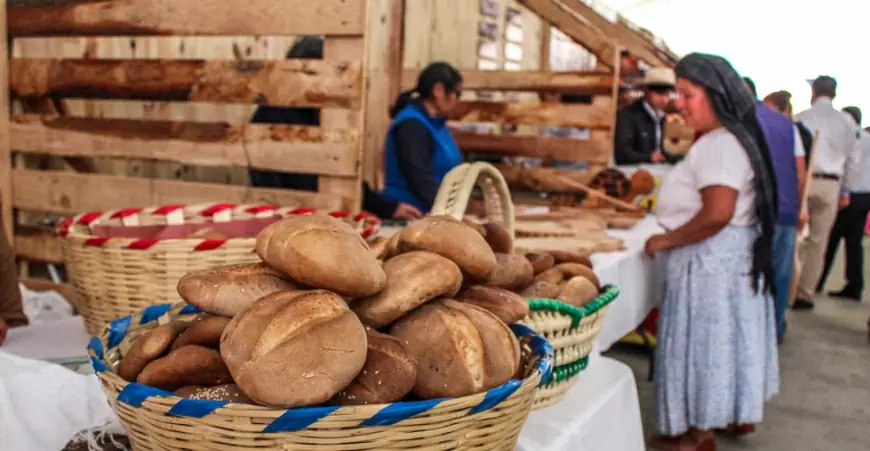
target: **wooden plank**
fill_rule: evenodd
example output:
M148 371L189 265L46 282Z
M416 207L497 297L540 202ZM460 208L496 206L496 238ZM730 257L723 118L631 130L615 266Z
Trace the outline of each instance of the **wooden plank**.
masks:
M573 104L507 103L478 101L474 102L461 102L451 113L449 119L458 121L500 123L519 125L537 125L566 126L596 129L608 129L612 123L612 110L609 106Z
M618 54L616 43L601 30L584 21L566 7L561 0L518 0L518 3L524 6L537 15L543 20L551 25L556 27L573 40L587 49L596 56L602 66L608 69L613 69L613 62Z
M12 243L14 221L12 196L13 196L11 179L12 161L8 129L9 125L9 102L8 89L0 89L0 207L3 220L0 233L5 233L8 240ZM0 45L0 86L6 86L8 82L8 39L3 39ZM0 0L0 29L5 29L7 16L6 0Z
M610 94L614 81L613 74L595 71L585 72L514 71L513 71L463 70L463 90L494 90L567 92L585 94ZM402 80L403 89L409 89L414 87L417 81L418 71L414 70L404 70Z
M209 123L112 119L96 119L55 116L19 115L13 117L10 126L12 148L18 151L63 156L80 156L96 158L125 158L162 161L207 166L235 166L287 172L315 173L342 176L356 175L355 155L360 139L355 131L325 131L316 127L282 125Z
M549 157L560 160L585 161L592 163L606 164L609 160L612 153L612 146L608 138L609 134L593 133L591 140L580 140L567 138L532 136L491 135L454 131L454 137L461 150L467 152L490 152L507 155L545 158Z
M251 103L267 105L358 108L360 103L362 66L360 62L329 62L314 60L252 61L186 60L76 60L54 59L12 59L10 65L9 88L13 94L23 97L44 97L119 98L145 100L176 100Z
M23 259L47 263L63 263L63 258L60 241L53 229L44 227L22 226L17 226L16 231L14 244L16 257Z
M9 8L9 35L16 37L24 36L121 35L340 35L362 35L365 29L364 14L365 0L319 0L315 2L308 0L123 0L117 1L92 1L64 2L52 5L25 5Z
M100 211L109 209L137 207L171 204L185 204L211 202L222 202L252 204L273 204L288 207L308 207L334 210L339 209L350 209L354 203L354 199L335 194L317 193L279 189L269 189L217 184L107 175L81 174L59 171L39 171L16 169L11 172L16 189L13 193L13 204L18 208L65 214L75 214L85 211Z

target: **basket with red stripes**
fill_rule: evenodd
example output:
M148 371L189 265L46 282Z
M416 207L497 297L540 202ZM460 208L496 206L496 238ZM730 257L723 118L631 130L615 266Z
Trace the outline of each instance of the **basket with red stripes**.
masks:
M308 208L283 208L271 205L223 204L181 205L124 209L85 213L64 220L58 225L68 277L78 293L77 308L84 319L89 333L96 334L111 320L139 311L153 304L181 301L176 289L178 280L190 271L231 264L258 262L259 258L254 251L256 236L264 227L282 218L292 215L327 214L344 220L356 228L364 238L375 235L381 223L375 216L365 212L354 214L344 211L327 212Z

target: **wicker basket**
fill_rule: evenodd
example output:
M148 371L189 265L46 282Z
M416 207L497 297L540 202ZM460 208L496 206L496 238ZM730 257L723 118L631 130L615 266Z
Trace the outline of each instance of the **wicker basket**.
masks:
M552 379L537 389L533 408L539 408L558 402L577 381L579 375L586 367L598 333L601 329L608 306L618 295L618 288L609 284L602 291L599 297L580 309L554 299L534 299L529 301L531 314L520 322L548 338L555 350L555 367ZM471 193L476 185L483 189L485 206L488 218L505 226L512 237L516 237L514 207L507 184L499 171L491 164L479 162L459 165L444 177L431 214L443 214L459 219L463 218Z
M299 208L292 209L266 205L209 204L188 206L176 205L151 208L139 208L87 213L63 221L58 227L68 276L79 295L76 307L84 318L88 333L95 335L111 320L139 311L155 303L182 301L176 291L178 280L189 271L224 265L260 261L254 251L256 233L268 224L283 217L296 214L316 214L316 210ZM374 234L380 224L376 217L366 213L353 216L346 212L327 213L351 221L364 237ZM246 237L222 239L186 238L190 233L202 228L221 228L241 231L234 235Z
M181 319L197 312L193 306L180 303L154 305L137 314L115 320L98 336L91 339L89 350L92 364L113 409L117 412L135 450L223 450L236 449L255 450L276 449L340 451L367 450L512 450L533 403L535 388L551 375L553 350L544 338L522 325L510 326L522 344L526 375L523 380L513 380L487 392L465 397L352 407L322 406L286 410L218 401L184 399L161 390L122 380L114 371L123 349L148 330L171 319Z

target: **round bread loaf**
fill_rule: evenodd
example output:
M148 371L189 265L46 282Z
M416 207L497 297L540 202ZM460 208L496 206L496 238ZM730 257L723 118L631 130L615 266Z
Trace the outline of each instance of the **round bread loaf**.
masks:
M568 251L559 251L551 250L547 252L554 257L556 264L567 263L579 263L589 267L589 268L593 268L591 261L588 256L576 252Z
M551 254L543 252L534 252L528 253L525 256L532 266L534 274L538 274L548 269L549 269L555 265L555 258Z
M173 351L181 347L189 345L199 345L214 349L219 349L220 339L223 331L230 320L230 318L218 316L204 316L191 323L189 327L181 333L178 337L172 344L170 351Z
M377 236L367 241L370 250L375 257L379 260L383 260L385 255L387 251L387 243L389 242L389 238L382 236Z
M255 402L268 406L286 408L319 404L327 401L342 389L348 386L365 364L367 343L365 329L341 297L329 291L316 290L303 292L277 293L265 297L232 319L225 329L221 341L220 352L237 385Z
M468 225L482 235L480 236L486 237L487 233L487 232L484 226L478 222L475 222L468 219L463 219L463 221L462 222Z
M358 232L345 222L330 216L317 215L287 217L268 226L256 238L256 252L267 264L288 275L295 281L309 287L329 290L347 297L363 297L372 295L383 289L386 278L380 264Z
M508 326L494 315L482 308L448 299L442 299L425 304L395 323L389 333L398 339L418 362L417 379L412 392L423 399L466 396L490 389L507 382L516 373L520 363L520 350L518 342Z
M256 404L242 392L236 384L225 384L211 387L193 386L183 387L175 391L175 395L191 399L219 401L227 401L233 403Z
M598 288L588 279L581 276L577 276L568 280L561 289L557 299L574 306L581 307L596 299L599 293Z
M535 276L535 281L545 281L553 284L557 284L563 281L565 277L564 273L558 268L554 267L546 270Z
M562 289L555 283L544 280L535 280L532 284L520 293L524 298L529 299L535 298L538 299L553 299L557 298Z
M499 224L492 222L488 222L482 225L486 232L484 236L494 253L502 253L509 254L513 252L513 238L508 231L508 230Z
M515 293L501 288L486 286L472 286L465 287L456 295L455 300L471 304L487 310L492 313L502 321L507 324L512 324L518 322L528 315L529 311L528 305L523 297Z
M398 245L400 252L407 252L417 250L424 250L436 253L456 263L462 271L464 275L474 282L484 282L489 279L496 266L496 258L488 243L481 235L468 225L449 216L430 216L411 223L401 232Z
M417 375L417 364L413 357L408 353L398 339L389 335L378 332L368 326L366 330L368 343L366 360L363 368L350 385L340 391L330 400L330 404L337 405L364 405L389 403L399 401L409 393L415 384Z
M182 299L206 313L219 316L232 317L249 307L252 303L266 295L280 291L297 290L301 288L289 280L282 274L264 263L258 263L229 265L191 272L182 277L178 283L177 290Z
M219 353L215 350L196 345L190 345L175 350L163 357L153 361L146 366L136 379L137 383L168 391L173 391L185 386L193 385L204 386L211 386L232 383L232 378Z
M458 266L453 262L435 253L423 251L414 251L399 255L385 262L384 269L388 279L385 288L373 296L357 300L351 304L352 309L364 324L379 329L392 323L399 318L424 303L439 297L453 297L462 285L462 275Z
M387 241L384 245L384 251L381 256L380 260L385 261L399 254L398 243L401 232L397 232L390 236Z
M148 364L164 355L179 335L188 327L187 323L174 321L154 328L143 335L137 340L119 362L117 370L117 374L123 379L131 382L135 380Z
M511 290L521 290L529 286L534 279L534 274L533 269L529 261L522 254L509 254L495 253L497 263L496 268L485 285L503 288Z
M597 290L600 289L600 282L596 274L592 269L585 265L577 263L563 263L555 266L554 268L559 270L563 273L565 280L579 276L586 278L593 283Z

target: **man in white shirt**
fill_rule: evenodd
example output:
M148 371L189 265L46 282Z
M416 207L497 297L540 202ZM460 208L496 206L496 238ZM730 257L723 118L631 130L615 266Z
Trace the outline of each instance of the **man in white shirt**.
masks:
M863 250L862 241L864 234L864 229L870 209L870 133L862 129L858 140L861 156L860 164L847 166L845 170L845 179L849 181L850 201L848 206L839 212L831 232L827 247L824 270L818 286L820 292L831 268L841 240L845 239L846 266L845 264L846 286L839 291L827 293L832 296L850 299L860 302L864 285L863 274ZM860 110L856 107L847 107L842 110L851 115L860 127L862 115Z
M793 308L797 310L805 310L814 308L812 299L823 271L824 255L829 235L838 211L848 205L850 198L849 187L852 182L845 177L852 177L852 173L845 173L846 166L856 166L860 161L860 151L858 146L859 128L848 114L835 109L831 103L836 94L837 80L828 76L821 76L812 82L812 108L797 115L797 119L807 126L816 138L815 156L812 171L813 182L808 193L807 206L809 214L809 236L805 242L806 252Z

